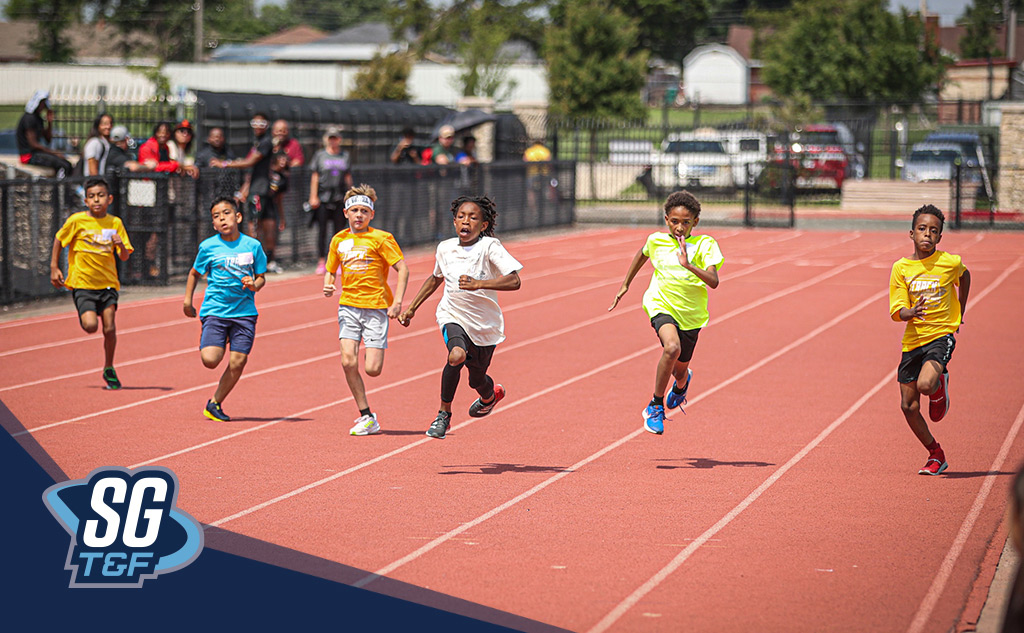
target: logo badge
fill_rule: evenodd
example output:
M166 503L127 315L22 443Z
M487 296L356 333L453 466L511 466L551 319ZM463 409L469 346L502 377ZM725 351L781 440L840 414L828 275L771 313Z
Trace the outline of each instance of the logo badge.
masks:
M70 587L141 587L144 580L181 569L195 560L203 548L204 538L202 526L191 516L176 507L179 483L172 470L162 467L145 467L134 470L118 467L105 467L93 471L87 478L57 484L44 491L43 499L49 510L72 537L65 569L71 571Z

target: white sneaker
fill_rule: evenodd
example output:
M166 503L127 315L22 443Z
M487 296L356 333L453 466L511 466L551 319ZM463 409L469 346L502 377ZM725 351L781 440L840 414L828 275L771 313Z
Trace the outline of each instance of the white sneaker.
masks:
M376 414L364 415L355 420L355 424L350 431L350 435L362 436L380 433L380 427L378 423Z
M279 264L275 261L272 261L267 264L267 272L278 274L283 273L283 270Z

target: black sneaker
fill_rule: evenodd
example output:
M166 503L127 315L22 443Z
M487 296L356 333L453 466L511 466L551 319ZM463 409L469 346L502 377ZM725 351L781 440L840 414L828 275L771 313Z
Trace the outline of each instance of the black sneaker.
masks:
M474 401L469 408L469 415L476 418L483 417L489 414L497 403L505 397L505 391L502 385L495 383L494 390L494 396L491 402L484 404L479 398Z
M432 437L440 439L444 438L448 429L450 428L451 418L451 413L449 412L439 411L437 416L434 421L426 432L426 435Z
M105 380L107 389L114 390L120 389L122 386L113 367L108 367L103 369L103 379Z
M230 421L230 417L224 413L219 403L214 402L211 398L208 402L204 410L204 415L210 419L216 421Z

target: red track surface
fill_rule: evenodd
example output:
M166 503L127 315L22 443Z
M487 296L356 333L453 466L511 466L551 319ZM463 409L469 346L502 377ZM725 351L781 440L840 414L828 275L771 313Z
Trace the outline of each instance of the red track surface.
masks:
M962 255L973 276L972 296L951 368L951 413L932 430L944 446L951 468L940 478L916 475L927 456L903 421L895 378L902 327L888 319L886 290L891 262L913 249L907 233L839 233L712 229L726 256L721 287L711 292L712 323L700 335L686 416L676 412L662 437L642 432L640 413L652 390L657 341L639 305L651 269L647 267L617 310L606 312L628 263L649 230L604 230L507 242L524 266L521 291L502 294L508 340L499 346L490 372L510 393L490 417L473 421L464 413L476 394L460 384L453 429L444 441L423 436L436 411L444 349L432 315L438 292L407 329L393 325L383 375L366 383L385 433L362 439L345 435L356 414L339 365L334 300L322 298L318 276L271 283L259 294L259 336L242 380L224 405L233 422L214 424L200 414L220 374L203 369L197 354L198 322L181 317L180 297L121 305L117 365L126 388L117 393L100 389L101 338L82 334L72 314L0 324L0 397L28 430L8 429L24 444L39 443L69 478L82 478L96 467L158 464L172 468L183 484L178 504L201 522L365 571L348 581L382 591L379 575L573 631L944 631L975 615L967 599L977 583L988 583L986 552L1001 526L1010 479L1024 455L1023 331L1012 317L1024 303L1024 237L1012 234L948 233L940 247ZM411 258L410 297L432 267L429 254Z

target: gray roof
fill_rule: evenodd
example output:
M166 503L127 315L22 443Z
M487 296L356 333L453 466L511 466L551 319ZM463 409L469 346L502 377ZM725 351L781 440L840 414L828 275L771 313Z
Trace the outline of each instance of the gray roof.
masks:
M367 22L337 31L327 37L317 40L317 44L387 44L392 42L390 27L382 22Z

